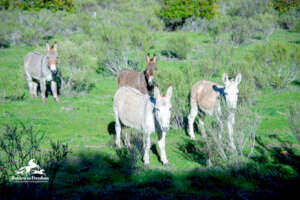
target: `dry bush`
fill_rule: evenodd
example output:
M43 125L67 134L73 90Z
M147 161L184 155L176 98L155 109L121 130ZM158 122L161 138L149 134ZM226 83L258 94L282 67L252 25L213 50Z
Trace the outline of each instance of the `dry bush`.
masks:
M224 102L222 104L222 114L221 118L222 124L219 123L214 116L206 116L204 124L205 124L205 129L207 133L206 145L208 152L209 157L208 162L209 165L222 165L232 163L237 163L248 160L251 156L254 150L256 133L260 123L260 117L250 109L248 105L244 104L239 106L235 112L235 123L233 126L234 129L233 134L234 143L237 149L232 149L229 144L229 140L227 128L227 120L229 112ZM218 137L220 134L222 137Z

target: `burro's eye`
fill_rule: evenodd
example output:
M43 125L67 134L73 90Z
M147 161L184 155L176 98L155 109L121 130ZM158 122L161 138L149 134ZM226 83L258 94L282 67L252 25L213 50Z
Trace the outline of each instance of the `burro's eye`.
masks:
M171 108L170 106L169 111L172 111L172 107Z
M161 110L158 108L154 108L155 111L158 112Z

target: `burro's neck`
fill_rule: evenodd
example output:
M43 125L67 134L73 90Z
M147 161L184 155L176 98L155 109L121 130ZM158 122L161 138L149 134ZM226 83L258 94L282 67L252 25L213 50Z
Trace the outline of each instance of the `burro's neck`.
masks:
M145 109L145 125L148 132L152 132L151 133L156 131L156 126L155 122L156 124L154 109L154 104L153 99L150 99L150 97L146 104Z

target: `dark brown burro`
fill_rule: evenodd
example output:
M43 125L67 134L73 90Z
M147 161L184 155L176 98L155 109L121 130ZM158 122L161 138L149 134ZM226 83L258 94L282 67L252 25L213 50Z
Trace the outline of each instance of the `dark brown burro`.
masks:
M157 70L156 60L156 55L154 55L151 59L149 54L149 52L146 57L147 64L147 68L143 71L137 71L130 69L125 69L119 72L117 80L118 80L118 88L119 88L123 86L132 87L138 90L142 93L145 94L149 94L152 90L153 88L154 74Z

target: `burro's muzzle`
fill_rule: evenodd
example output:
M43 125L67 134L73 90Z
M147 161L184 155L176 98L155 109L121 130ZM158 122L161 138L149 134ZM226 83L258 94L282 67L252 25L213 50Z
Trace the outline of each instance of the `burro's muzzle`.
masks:
M150 86L152 86L154 82L154 77L152 76L150 76L148 80L149 87Z
M55 74L57 73L57 66L55 64L51 64L49 67L51 72Z

